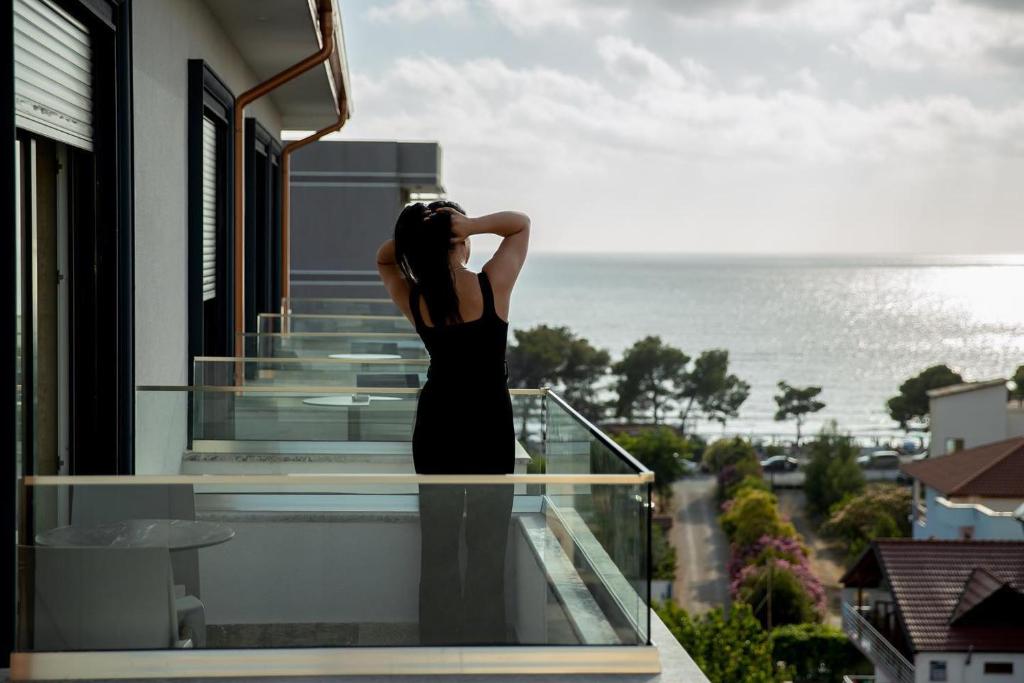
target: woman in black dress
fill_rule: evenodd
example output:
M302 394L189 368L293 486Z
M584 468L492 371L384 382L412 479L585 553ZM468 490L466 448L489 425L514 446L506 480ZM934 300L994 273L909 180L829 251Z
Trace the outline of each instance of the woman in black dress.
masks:
M419 394L413 440L415 470L422 474L497 474L514 472L515 439L505 360L510 295L527 254L530 220L524 214L506 211L470 219L454 201L407 205L397 220L394 239L384 243L377 254L378 271L392 299L414 325L430 355L428 378ZM512 485L482 485L464 486L429 484L420 486L421 568L419 592L421 642L425 644L495 644L507 642L504 587L505 550L513 496ZM493 257L476 274L467 268L472 234L494 233L503 238ZM460 569L459 552L463 525L466 551L464 576Z

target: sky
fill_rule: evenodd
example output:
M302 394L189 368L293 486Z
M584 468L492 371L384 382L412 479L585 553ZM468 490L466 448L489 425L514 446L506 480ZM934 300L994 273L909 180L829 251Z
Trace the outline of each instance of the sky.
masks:
M1022 253L1024 242L1024 0L412 0L342 0L342 11L353 93L353 117L337 137L345 139L437 140L443 148L445 188L474 215L504 209L524 210L532 217L532 249L553 252L821 253Z

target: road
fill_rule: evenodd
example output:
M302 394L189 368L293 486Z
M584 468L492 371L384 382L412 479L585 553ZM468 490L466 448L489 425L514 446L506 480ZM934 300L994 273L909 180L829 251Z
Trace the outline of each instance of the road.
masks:
M728 560L728 543L717 521L716 481L710 475L699 475L683 479L673 484L674 521L669 538L677 553L677 570L673 593L678 604L693 613L703 613L714 607L726 606L729 600L727 566Z

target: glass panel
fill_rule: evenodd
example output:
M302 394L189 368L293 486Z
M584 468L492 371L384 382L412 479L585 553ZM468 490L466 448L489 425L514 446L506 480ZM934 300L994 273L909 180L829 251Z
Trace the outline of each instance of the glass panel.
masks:
M243 334L245 357L274 358L325 358L340 354L369 354L410 359L426 359L428 355L416 332L334 332L330 333L287 333Z
M292 314L326 314L330 315L347 314L380 315L400 315L400 311L390 299L356 298L347 299L315 298L287 298L282 300L283 310L288 311Z
M263 313L258 316L257 331L261 333L323 333L357 331L366 332L413 332L413 326L403 315L310 315L306 314L281 316L273 313Z
M566 491L566 483L553 484L548 475L497 476L489 478L387 475L372 478L334 475L313 477L229 477L123 478L92 483L85 478L56 478L26 486L27 516L19 550L19 593L28 612L16 644L19 651L148 650L180 648L277 648L430 645L631 645L647 643L646 622L638 618L639 599L623 600L624 587L647 575L646 536L649 486L638 477L590 478L577 492L595 522L579 523L573 509L551 504L550 486ZM616 544L611 548L590 530L596 527Z

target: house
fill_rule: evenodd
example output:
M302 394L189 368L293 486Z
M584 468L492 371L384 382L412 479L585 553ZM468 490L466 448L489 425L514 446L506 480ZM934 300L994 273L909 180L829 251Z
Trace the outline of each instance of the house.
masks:
M1007 383L1005 379L996 379L988 381L964 383L928 391L931 435L929 450L930 457L938 457L960 450L998 441L1017 436L1024 436L1024 407L1018 402L1008 400Z
M1024 437L1017 437L958 451L950 455L902 464L901 471L913 479L912 525L914 538L1009 540L1024 540L1024 523L1014 515L1024 504Z
M874 664L877 683L928 683L939 680L960 683L988 683L1024 681L1024 558L1024 541L959 541L898 539L874 541L841 579L843 586L843 628L850 640Z

